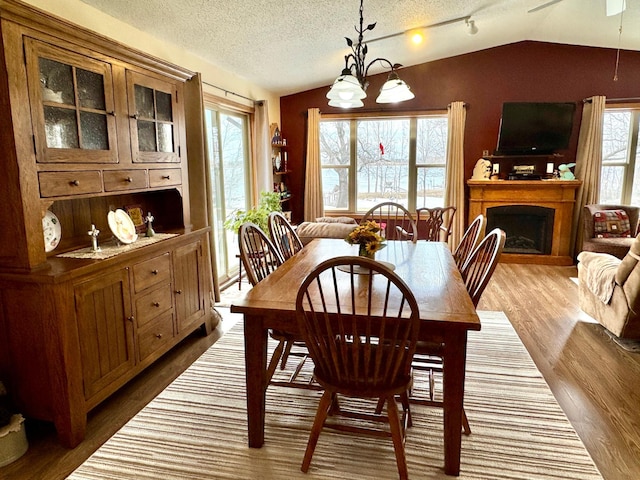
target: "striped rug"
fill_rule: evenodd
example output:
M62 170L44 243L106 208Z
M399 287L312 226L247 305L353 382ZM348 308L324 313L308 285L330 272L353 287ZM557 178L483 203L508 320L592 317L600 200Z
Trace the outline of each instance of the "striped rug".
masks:
M272 387L268 390L264 448L254 450L247 447L242 326L241 321L98 450L68 478L75 480L102 479L288 479L396 479L397 473L391 440L357 436L326 430L321 436L308 474L300 473L300 466L319 396L315 391ZM472 430L470 437L463 436L460 479L601 479L598 471L506 317L500 312L480 312L483 330L469 334L465 406ZM442 409L414 405L412 409L414 425L407 433L406 450L410 479L445 479L443 468ZM417 372L415 392L423 392L424 374Z

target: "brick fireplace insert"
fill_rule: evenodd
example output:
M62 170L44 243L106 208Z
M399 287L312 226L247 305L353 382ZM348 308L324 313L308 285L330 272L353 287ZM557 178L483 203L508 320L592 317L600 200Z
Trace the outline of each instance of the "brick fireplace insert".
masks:
M576 192L582 182L577 180L470 180L467 183L470 189L469 222L481 213L486 216L488 228L500 227L507 233L506 246L500 261L508 263L525 263L567 265L573 265L572 250L572 223Z

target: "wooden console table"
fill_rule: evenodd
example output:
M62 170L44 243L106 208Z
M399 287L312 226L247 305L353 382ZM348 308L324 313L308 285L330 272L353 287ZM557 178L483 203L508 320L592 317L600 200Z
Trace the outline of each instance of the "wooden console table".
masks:
M572 245L572 223L576 192L582 183L580 180L467 180L470 191L469 216L469 223L479 214L487 215L487 209L498 206L519 205L538 206L555 209L551 254L546 255L505 253L501 257L501 261L508 263L524 263L566 265L573 265L573 259L571 255Z

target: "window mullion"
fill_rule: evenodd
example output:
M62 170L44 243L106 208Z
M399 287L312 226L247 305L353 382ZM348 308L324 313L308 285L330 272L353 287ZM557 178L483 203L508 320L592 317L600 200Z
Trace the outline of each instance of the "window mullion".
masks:
M407 207L410 212L415 212L416 208L417 188L417 169L416 165L417 147L417 118L413 116L410 120L409 154L408 165L408 198Z
M349 179L349 212L357 212L357 154L357 119L350 119L350 154Z
M624 181L622 195L623 204L631 204L631 199L633 187L637 148L638 144L638 138L640 114L640 110L633 110L631 120L629 142L627 152L627 161L625 167Z

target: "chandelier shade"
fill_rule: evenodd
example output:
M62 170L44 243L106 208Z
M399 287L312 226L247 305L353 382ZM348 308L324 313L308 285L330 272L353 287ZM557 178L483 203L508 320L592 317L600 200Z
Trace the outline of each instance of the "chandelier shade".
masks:
M329 106L344 108L356 108L363 107L364 103L359 99L343 100L334 99L330 99L328 103Z
M351 74L349 70L345 70L334 82L326 97L331 100L353 100L351 99L360 100L366 97L366 93L360 84L357 78Z
M403 65L395 64L384 58L376 58L367 64L365 59L368 52L368 46L363 41L363 33L375 29L376 23L369 24L364 28L363 11L363 0L360 0L360 11L359 27L354 27L358 33L357 43L346 37L347 44L353 52L345 56L345 67L332 85L326 96L329 100L329 106L344 108L356 108L364 106L362 99L366 98L366 90L368 85L367 74L370 67L377 62L381 63L391 69L390 76L383 86L376 100L377 103L394 103L409 100L415 97L406 83L399 78L396 70Z
M398 77L397 73L392 72L385 83L384 83L376 100L377 103L397 103L415 98L415 96L406 83Z

